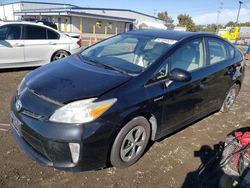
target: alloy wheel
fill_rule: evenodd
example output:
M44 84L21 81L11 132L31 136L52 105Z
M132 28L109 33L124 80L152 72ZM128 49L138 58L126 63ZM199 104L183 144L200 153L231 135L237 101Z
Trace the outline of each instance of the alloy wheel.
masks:
M54 61L64 58L68 56L65 52L60 52L56 53L53 59L53 61Z
M227 96L226 101L226 107L229 108L232 106L236 98L237 92L235 88L234 88L230 90Z
M120 152L120 156L123 161L128 162L132 160L139 155L145 143L146 139L146 131L143 126L137 126L132 129L132 130L128 132L123 141L121 147Z

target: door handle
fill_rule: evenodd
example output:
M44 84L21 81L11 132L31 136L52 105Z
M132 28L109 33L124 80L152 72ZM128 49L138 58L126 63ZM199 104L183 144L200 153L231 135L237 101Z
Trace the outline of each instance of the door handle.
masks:
M17 47L24 47L24 44L18 43L16 43L12 46Z
M50 45L55 45L57 44L53 42L49 42Z
M207 78L205 78L201 80L200 84L200 88L202 88L202 89L206 87L208 84Z

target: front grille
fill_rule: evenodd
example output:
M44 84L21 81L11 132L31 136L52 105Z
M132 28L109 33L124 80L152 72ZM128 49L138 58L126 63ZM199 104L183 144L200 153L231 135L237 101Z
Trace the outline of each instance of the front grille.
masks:
M47 156L41 141L33 136L22 130L22 134L24 139L27 143L29 145L36 151L44 157L47 158Z

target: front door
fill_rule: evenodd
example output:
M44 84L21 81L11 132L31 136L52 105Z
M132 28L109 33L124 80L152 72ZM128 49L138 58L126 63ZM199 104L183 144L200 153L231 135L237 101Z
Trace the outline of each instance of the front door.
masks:
M192 80L188 82L173 82L166 87L167 96L164 100L164 105L163 112L164 116L161 128L163 134L166 134L167 132L171 132L191 122L195 119L200 116L204 109L202 108L206 105L207 99L207 79L206 75L201 74L201 70L204 70L206 65L205 48L203 37L198 39L195 39L183 45L178 49L165 61L168 66L168 72L176 68L179 68L190 72L192 76Z
M0 27L0 67L11 67L22 66L22 63L24 63L24 42L25 41L21 40L21 25L15 25L9 24L11 25L7 25Z

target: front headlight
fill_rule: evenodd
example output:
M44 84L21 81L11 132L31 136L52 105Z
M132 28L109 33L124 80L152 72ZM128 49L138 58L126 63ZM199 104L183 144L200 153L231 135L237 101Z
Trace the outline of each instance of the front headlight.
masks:
M111 99L97 102L93 102L97 99L95 98L91 98L93 99L89 99L77 101L67 104L64 106L55 111L53 115L51 116L49 120L53 122L66 123L73 123L77 124L86 123L94 120L99 117L113 105L117 100L116 98Z

